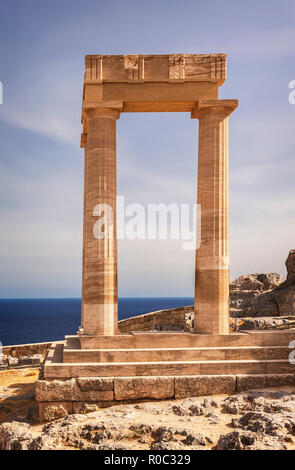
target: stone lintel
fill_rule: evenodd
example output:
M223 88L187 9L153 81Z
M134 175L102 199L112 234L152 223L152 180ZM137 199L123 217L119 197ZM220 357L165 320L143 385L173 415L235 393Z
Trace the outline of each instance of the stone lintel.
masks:
M122 102L121 111L126 112L191 112L196 100L201 99L218 99L218 88L226 80L226 54L169 54L151 55L133 54L131 55L87 55L85 59L85 69L83 99L83 110L90 107L108 106L107 102Z
M183 82L208 81L217 82L220 87L226 78L226 54L220 53L218 54L167 54L147 55L141 54L119 55L86 55L85 60L85 70L84 83L100 85L107 82L136 84L150 82Z

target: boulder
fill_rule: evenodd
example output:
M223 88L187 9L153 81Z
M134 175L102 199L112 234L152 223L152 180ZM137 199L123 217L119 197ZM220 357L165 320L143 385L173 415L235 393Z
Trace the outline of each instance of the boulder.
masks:
M221 435L217 443L216 450L242 450L247 449L254 444L256 439L255 434L250 432L244 431L245 432L239 431L234 431L225 435Z
M273 315L280 316L295 316L295 250L291 250L286 261L287 276L286 280L273 289L271 292L259 295L255 299L255 316L269 316Z
M260 435L254 432L248 431L240 431L234 431L225 435L221 435L217 443L216 448L218 450L284 450L287 448L285 444L279 438L275 438L270 436Z
M280 282L280 275L276 273L260 274L262 273L255 273L242 276L237 279L230 284L230 313L233 318L238 318L250 316L255 316L255 305L256 297L263 293L268 292L278 286ZM273 314L273 300L271 303L272 312L269 314Z
M15 357L8 356L8 365L9 367L13 367L18 365L19 359Z
M7 356L3 354L0 353L0 367L7 367L9 364L9 356Z
M0 425L0 450L28 450L29 445L32 440L33 436L29 424L25 423L14 422L8 423L8 422Z
M232 318L255 317L286 316L295 316L295 250L291 250L286 261L287 277L285 281L280 283L280 275L275 273L265 274L251 274L240 277L230 284L230 313Z

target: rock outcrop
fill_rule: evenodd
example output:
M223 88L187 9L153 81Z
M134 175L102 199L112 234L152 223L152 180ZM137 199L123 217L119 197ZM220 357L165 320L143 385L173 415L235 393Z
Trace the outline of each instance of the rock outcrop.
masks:
M13 421L0 424L0 450L65 450L69 449L86 450L275 450L292 449L294 445L295 421L295 391L273 389L268 391L264 390L251 390L225 397L220 395L213 398L198 399L194 397L176 401L159 401L119 405L110 408L97 410L86 415L82 413L64 417L59 415L55 421L42 426L28 422Z
M242 276L230 284L230 312L232 318L254 317L289 316L295 316L295 250L291 250L286 261L287 278L284 282L280 283L280 277L277 273L265 274L253 274Z
M282 329L286 329L295 328L295 316L287 318L283 317L268 317L251 317L235 318L231 318L231 328L233 331L246 330L261 330Z
M280 283L280 275L276 273L262 274L255 273L242 276L237 279L230 284L230 309L231 317L245 317L254 316L256 297L263 293L268 292L277 287Z

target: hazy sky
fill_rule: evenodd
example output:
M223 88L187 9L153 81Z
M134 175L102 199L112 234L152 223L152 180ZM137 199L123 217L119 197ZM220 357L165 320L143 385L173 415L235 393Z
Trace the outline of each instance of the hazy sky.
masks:
M4 102L0 107L0 297L80 297L81 266L83 151L79 147L84 54L181 53L212 53L223 52L228 54L228 79L220 89L220 98L239 98L239 106L230 119L230 233L231 278L250 272L279 272L284 275L284 261L289 250L295 247L295 165L294 161L295 135L295 106L288 102L288 83L295 78L295 49L294 0L247 0L209 0L157 1L46 0L0 0L0 76L4 89ZM165 114L122 115L117 123L118 147L118 191L129 202L169 202L194 203L196 199L197 143L197 120L191 120L188 114ZM119 295L124 296L193 296L194 253L182 251L179 241L121 241L119 245Z

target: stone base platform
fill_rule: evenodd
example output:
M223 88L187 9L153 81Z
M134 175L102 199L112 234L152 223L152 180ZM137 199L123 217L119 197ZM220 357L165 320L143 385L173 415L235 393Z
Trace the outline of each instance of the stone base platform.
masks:
M219 336L184 333L140 333L107 337L91 337L67 336L64 342L53 344L44 363L42 380L38 382L36 396L39 403L41 421L48 421L53 412L64 414L81 412L107 406L120 401L151 399L166 399L219 394L231 394L247 388L295 384L295 366L289 363L289 343L295 339L295 329L285 331L247 332Z
M39 380L36 391L36 397L39 403L40 422L46 422L65 417L69 414L76 413L84 413L94 411L120 403L131 403L148 400L178 399L182 398L215 395L229 395L253 388L277 387L287 385L295 386L295 374L247 374L245 375L208 375L164 377L110 377L106 378L96 377L84 377L66 380Z

